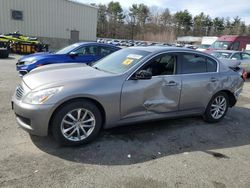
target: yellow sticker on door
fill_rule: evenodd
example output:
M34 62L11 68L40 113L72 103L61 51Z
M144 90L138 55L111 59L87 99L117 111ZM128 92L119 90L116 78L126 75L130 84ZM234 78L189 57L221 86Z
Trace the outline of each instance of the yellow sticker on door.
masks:
M128 59L124 60L122 64L125 65L129 65L135 60L127 58Z

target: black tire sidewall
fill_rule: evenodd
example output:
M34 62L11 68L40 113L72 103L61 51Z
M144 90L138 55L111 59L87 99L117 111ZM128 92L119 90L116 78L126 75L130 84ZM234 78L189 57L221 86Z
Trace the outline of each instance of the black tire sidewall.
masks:
M74 101L64 105L57 111L52 121L52 131L53 135L60 145L70 145L68 146L84 144L88 143L94 139L98 134L102 126L102 118L101 113L97 106L93 103L91 101L85 100L81 100L77 101ZM81 141L71 141L65 138L62 133L61 130L61 124L62 120L67 113L78 108L83 108L89 110L94 115L95 119L96 122L95 127L91 134L85 139Z
M219 92L213 96L210 101L208 105L207 106L206 110L204 114L204 117L205 121L209 122L210 123L214 123L218 122L222 120L226 114L229 106L229 100L228 95L224 92ZM215 98L219 96L223 96L226 100L226 109L223 115L218 119L213 118L211 114L211 106Z

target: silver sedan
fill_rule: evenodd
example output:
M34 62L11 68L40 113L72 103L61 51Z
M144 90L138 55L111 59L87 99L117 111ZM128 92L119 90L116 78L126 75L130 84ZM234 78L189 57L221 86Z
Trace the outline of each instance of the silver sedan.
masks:
M215 50L211 52L211 55L216 56L214 57L226 59L236 60L240 61L240 67L244 68L248 74L249 72L250 74L250 53L242 51L225 50Z
M12 99L12 105L19 125L31 134L45 136L51 131L59 143L66 145L73 145L86 143L94 139L102 128L108 128L120 126L126 124L159 119L193 115L202 115L207 122L217 122L223 119L229 107L234 106L242 89L245 77L239 67L229 68L213 56L200 52L187 49L164 47L133 47L120 50L108 56L91 66L80 64L73 64L49 65L34 70L22 78L21 82L17 87Z

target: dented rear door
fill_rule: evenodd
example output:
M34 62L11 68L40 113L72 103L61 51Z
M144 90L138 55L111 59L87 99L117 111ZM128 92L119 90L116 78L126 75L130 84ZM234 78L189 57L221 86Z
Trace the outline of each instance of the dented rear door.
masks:
M161 75L159 76L154 76L148 80L129 80L125 81L122 89L121 100L121 114L122 118L127 118L145 115L152 113L165 113L169 112L178 111L181 88L181 75Z

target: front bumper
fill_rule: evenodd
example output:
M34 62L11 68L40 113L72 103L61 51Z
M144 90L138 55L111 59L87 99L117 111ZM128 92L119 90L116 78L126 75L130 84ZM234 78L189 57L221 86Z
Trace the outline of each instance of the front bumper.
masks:
M33 135L41 136L45 136L49 134L48 133L49 121L52 114L53 105L32 105L24 103L20 100L17 100L15 96L14 97L13 95L11 104L16 116L16 120L18 125L22 128L28 132Z

